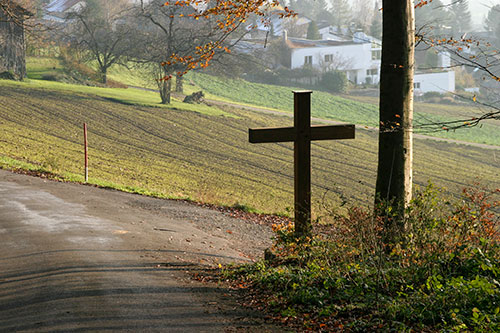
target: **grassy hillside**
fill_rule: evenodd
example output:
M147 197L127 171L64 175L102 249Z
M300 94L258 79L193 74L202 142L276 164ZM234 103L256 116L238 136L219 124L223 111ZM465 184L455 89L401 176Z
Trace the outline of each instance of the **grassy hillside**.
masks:
M188 78L213 97L249 104L289 111L293 111L293 98L291 92L294 88L248 82L243 80L223 79L200 73L189 73ZM500 145L500 121L485 123L480 127L476 127L447 132L446 131L424 132L418 128L420 124L439 123L444 121L468 118L482 113L486 110L470 105L449 105L422 103L415 103L415 124L416 132L444 138L495 145ZM312 97L312 112L315 117L330 119L370 126L378 126L378 100L374 98L368 98L348 96L336 96L325 92L315 91Z
M187 104L173 98L171 104L165 105L160 104L161 100L159 94L150 91L135 89L111 88L106 88L64 83L54 81L50 81L35 79L51 72L44 65L37 67L32 64L28 68L34 71L29 73L28 77L33 78L22 82L11 82L1 81L0 86L9 85L21 88L56 91L62 91L68 93L77 95L94 96L118 103L128 105L145 106L169 109L186 109L208 115L219 115L232 116L219 109L202 104ZM44 64L53 60L49 59L40 63Z
M81 181L83 172L82 153L82 123L87 121L89 128L90 182L112 186L132 191L168 197L190 198L200 201L231 205L237 203L251 206L266 212L283 212L292 205L293 196L292 144L265 144L253 145L248 143L247 127L282 126L291 122L289 118L233 109L214 111L209 114L189 111L190 105L179 103L180 107L160 108L121 102L106 94L120 94L111 89L99 96L99 88L75 87L37 82L19 83L0 80L0 165L6 167L18 165L50 171L67 179ZM358 130L356 140L314 143L313 148L313 199L316 205L326 202L330 205L342 194L349 203L369 204L372 199L375 178L377 141L373 133ZM500 182L496 151L456 145L418 140L415 144L415 182L424 185L429 179L455 192L476 178L488 184Z
M56 58L44 57L27 57L27 70L28 78L33 79L43 79L44 77L53 76L64 73L65 69L60 60Z
M204 91L208 98L229 101L243 104L260 106L292 112L293 108L293 98L291 92L294 88L253 83L242 80L219 78L193 71L186 76L185 93L189 94L200 89ZM416 132L428 135L457 140L495 145L500 145L500 122L496 121L485 122L481 126L448 132L440 130L425 131L418 127L423 124L439 123L451 120L464 119L483 114L485 110L472 104L449 105L417 102L415 106L415 118L414 123ZM353 96L349 95L338 96L315 90L312 100L312 107L313 115L320 118L330 119L370 126L378 126L378 99L371 97ZM109 70L108 79L128 85L156 89L156 83L138 69L115 66ZM58 59L50 58L40 58L30 57L28 61L28 76L33 79L54 76L64 71L64 67ZM152 92L146 97L142 97L141 104L152 105L159 103L159 97ZM134 104L138 103L138 96L134 96ZM137 94L128 92L125 96ZM128 102L127 98L120 99Z

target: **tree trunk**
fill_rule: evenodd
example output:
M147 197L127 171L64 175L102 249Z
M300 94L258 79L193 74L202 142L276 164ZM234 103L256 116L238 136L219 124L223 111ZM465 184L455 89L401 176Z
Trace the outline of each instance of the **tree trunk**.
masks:
M393 231L400 232L404 230L404 209L411 199L412 191L412 149L413 87L415 32L414 13L414 0L383 0L383 27L381 73L380 88L380 121L379 144L379 156L376 186L376 197L375 201L376 213L385 217L387 241L394 242ZM391 216L387 216L387 207L391 207Z
M103 67L102 69L101 67L101 83L105 84L106 86L107 82L107 68Z
M26 77L25 47L24 28L24 24L22 14L15 12L16 18L11 18L0 8L0 74L4 74L4 78L8 78L21 80Z
M162 80L161 83L160 88L161 104L170 104L171 102L171 80Z
M180 75L177 75L176 78L176 87L175 91L178 93L183 93L183 85L184 77Z

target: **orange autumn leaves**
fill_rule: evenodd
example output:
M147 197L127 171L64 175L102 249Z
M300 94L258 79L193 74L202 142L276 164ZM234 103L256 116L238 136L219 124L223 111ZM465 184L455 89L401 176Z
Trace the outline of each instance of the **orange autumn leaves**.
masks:
M434 0L420 0L415 3L415 8L419 8L424 6L432 2Z
M195 11L189 14L178 14L179 17L188 17L194 20L207 19L215 20L214 29L218 29L220 33L218 38L214 40L195 47L194 54L190 55L172 54L169 60L162 63L163 66L182 65L183 70L176 73L179 77L194 69L207 67L217 52L223 52L230 53L230 50L226 43L230 35L235 31L252 16L258 16L263 24L269 26L269 13L273 12L277 16L282 19L296 16L296 13L291 10L287 7L282 7L278 0L179 0L174 2L165 2L163 6L193 7ZM168 80L172 76L168 76L163 79ZM256 26L249 26L250 29Z

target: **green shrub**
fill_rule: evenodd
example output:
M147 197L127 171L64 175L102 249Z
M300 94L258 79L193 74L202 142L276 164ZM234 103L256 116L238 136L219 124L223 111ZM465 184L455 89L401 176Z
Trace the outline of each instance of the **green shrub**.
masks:
M406 229L402 233L397 244L383 244L383 221L365 209L353 208L342 216L335 216L335 223L329 228L319 228L314 238L303 240L295 239L292 225L274 225L275 243L272 249L272 259L226 271L227 276L246 280L268 295L267 302L274 312L286 317L309 318L319 326L334 322L353 331L500 331L500 325L500 250L499 221L497 216L499 202L494 200L500 191L465 189L460 200L453 202L445 199L440 191L430 185L424 189L418 190L407 211Z
M328 71L323 74L321 80L321 86L325 89L330 92L339 93L346 92L348 84L347 76L344 72L338 71Z

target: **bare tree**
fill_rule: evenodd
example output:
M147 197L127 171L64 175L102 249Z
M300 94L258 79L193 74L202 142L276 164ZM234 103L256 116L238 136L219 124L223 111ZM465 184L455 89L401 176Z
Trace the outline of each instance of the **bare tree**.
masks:
M107 84L107 73L109 68L116 64L120 64L124 56L131 53L131 30L129 26L129 14L128 1L124 0L88 0L86 6L79 11L71 13L67 16L67 21L72 23L73 28L68 35L70 42L88 51L89 60L94 60L97 64L102 84Z
M0 0L0 11L3 17L4 18L0 17L0 21L6 21L14 23L23 26L27 17L33 15L35 8L35 4L33 0Z
M168 5L164 6L162 1L154 1L149 4L142 7L139 13L136 35L138 43L142 43L141 50L135 57L135 61L148 71L157 84L161 99L163 105L171 102L171 79L177 72L181 71L181 64L173 64L169 59L175 54L181 54L184 56L189 56L189 51L186 47L194 47L192 41L196 38L194 34L194 28L189 26L188 18L183 16L188 14L189 9L173 5Z
M167 4L163 1L157 0L141 7L138 21L136 34L138 39L137 44L141 44L141 51L136 54L135 61L151 69L158 86L163 105L171 102L171 77L177 76L177 82L182 82L182 77L187 71L195 68L199 64L191 62L201 52L208 52L212 54L221 54L228 51L238 40L230 42L224 48L219 42L227 37L227 32L216 28L217 22L208 18L198 19L195 15L200 10L193 6L180 6L173 4ZM209 63L201 63L200 67L206 67ZM211 55L210 60L215 59ZM178 86L178 91L182 88Z

